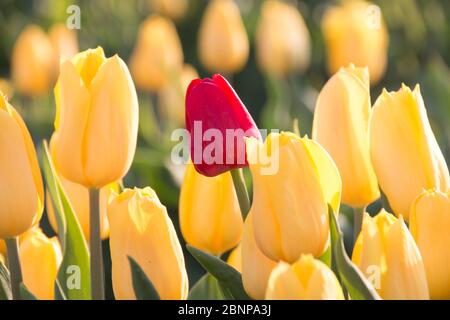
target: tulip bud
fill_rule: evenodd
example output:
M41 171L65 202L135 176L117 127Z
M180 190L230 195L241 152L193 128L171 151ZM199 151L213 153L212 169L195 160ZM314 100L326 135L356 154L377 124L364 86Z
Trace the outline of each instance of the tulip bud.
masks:
M189 4L188 0L149 0L149 4L152 11L165 15L172 19L176 20L184 17L187 11Z
M387 63L387 53L389 37L386 27L383 20L381 11L379 7L368 2L362 1L345 1L339 6L334 6L327 10L322 20L322 30L327 51L328 67L330 74L336 73L340 67L344 67L351 63L363 67L367 66L369 70L372 83L378 82L384 74Z
M342 202L353 207L364 207L380 197L377 180L370 158L369 141L369 120L371 109L369 86L369 76L367 68L356 68L351 64L348 68L342 68L325 84L318 97L314 114L313 131L313 138L321 144L330 154L338 167L343 182Z
M256 30L256 52L260 68L267 73L282 76L291 73L304 70L309 63L310 57L310 38L308 30L300 13L295 7L277 0L267 0L262 4L261 17Z
M431 129L418 84L413 91L403 84L401 89L396 92L388 92L384 89L374 105L370 122L370 133L371 159L381 188L386 196L392 209L396 215L402 215L408 220L410 207L414 199L425 189L435 189L445 192L450 186L449 172L444 158Z
M262 253L256 243L253 230L253 213L250 211L245 221L241 247L241 256L242 279L244 287L248 295L255 299L262 300L265 296L268 280L272 270L276 267L277 263L271 260Z
M248 139L247 145L250 167L253 179L253 201L252 210L254 214L253 224L256 242L263 253L271 259L276 261L281 260L292 263L299 259L302 254L311 254L317 257L321 256L327 248L329 241L328 203L333 207L334 212L338 213L341 194L341 179L337 168L333 161L326 151L316 142L307 138L301 138L292 133L284 132L280 134L270 134L264 144L254 139ZM271 165L275 164L273 172L265 173L263 159L255 159L254 154L264 155L270 161Z
M266 300L344 300L343 292L338 280L334 274L323 262L316 260L310 255L302 255L298 261L291 265L281 261L271 273L267 289L266 296Z
M0 91L0 194L2 195L0 199L0 239L3 239L15 237L23 233L39 222L42 214L44 197L43 187L41 175L33 142L26 126L21 117L17 112L6 100Z
M185 117L184 107L186 91L191 81L198 78L198 72L190 65L186 64L181 71L179 77L172 78L158 93L158 106L160 114L165 118L166 122L170 124L175 128L179 128L184 125Z
M71 182L60 175L59 179L75 213L83 233L86 240L89 241L90 237L90 221L89 190L84 186ZM117 183L113 183L103 187L100 191L100 235L102 239L107 239L109 236L109 223L107 217L107 207L112 198L113 193L114 191L118 192L119 188ZM46 201L47 205L47 212L50 224L55 232L58 232L58 228L52 200L48 191L47 193Z
M57 108L54 133L51 140L51 153L58 172L68 180L89 187L99 188L123 178L130 166L133 158L136 146L138 126L138 103L136 91L125 63L116 55L110 58L105 58L102 48L98 47L79 53L71 59L62 63L58 83L55 89L55 98Z
M197 79L191 82L187 90L186 99L186 128L190 134L190 142L191 158L197 171L206 176L214 176L233 169L247 166L244 137L254 137L260 139L260 134L255 123L242 102L227 80L220 75L214 75L213 78Z
M174 74L182 68L183 62L183 54L181 44L175 27L172 21L160 16L154 15L144 21L139 30L136 46L132 54L130 62L130 69L137 86L143 90L156 91L162 88Z
M438 191L433 191L429 190L422 193L413 203L410 214L410 229L412 234L416 241L424 262L431 299L450 299L450 252L447 247L450 242L450 235L449 231L450 225L450 190L445 193Z
M32 25L25 28L19 36L14 45L12 56L12 60L11 71L15 86L20 93L30 96L37 96L46 94L49 90L55 75L56 56L55 56L52 45L48 37L41 28L35 25Z
M227 172L214 177L206 177L198 173L190 162L187 166L183 183L181 189L179 209L181 230L186 242L200 249L216 255L220 254L236 246L240 241L243 227L243 223L240 209L232 178L231 173Z
M198 43L199 58L206 69L212 72L231 74L239 71L243 68L247 61L249 53L249 46L248 39L244 25L240 15L239 8L233 0L211 0L204 14L200 27Z
M115 198L108 207L108 216L110 224L110 245L112 264L112 279L115 299L136 299L133 288L129 261L127 257L131 257L138 263L154 286L161 299L186 299L188 292L188 279L182 250L173 225L167 213L166 209L160 202L156 194L150 187L142 189L127 189Z
M429 297L425 270L422 258L414 240L407 228L402 217L398 219L383 210L376 217L372 218L367 213L364 215L361 233L358 237L353 250L352 260L375 287L382 298L390 300L405 299L428 299Z
M69 59L78 53L78 47L77 36L76 32L72 29L67 28L65 24L56 24L51 27L48 33L51 42L54 49L60 60L64 60Z
M23 277L23 281L26 287L40 300L54 300L55 281L57 277L58 270L63 258L62 252L57 237L49 238L37 227L32 233L28 233L21 243L19 248L19 252Z
M228 257L227 262L230 265L234 268L239 272L241 273L242 271L242 255L241 244L239 244L236 248L232 250Z

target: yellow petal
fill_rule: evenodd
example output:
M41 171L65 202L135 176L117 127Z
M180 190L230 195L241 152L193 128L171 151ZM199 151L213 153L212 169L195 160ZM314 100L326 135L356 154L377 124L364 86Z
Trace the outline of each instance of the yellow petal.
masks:
M33 143L30 135L22 119L15 109L6 102L2 94L0 93L0 140L0 175L1 179L0 188L0 193L2 196L2 204L0 207L0 215L2 222L0 225L0 238L9 238L17 236L29 229L38 222L41 216L43 208L43 188L41 176Z
M181 190L179 209L181 229L186 242L198 248L217 255L229 250L237 245L241 239L243 224L240 208L234 187L231 175L229 172L224 173L215 177L206 177L198 173L192 163L188 163L184 179Z
M422 255L426 271L430 295L432 299L450 299L450 253L447 246L450 242L450 234L448 231L450 227L450 200L448 194L438 191L429 190L422 193L414 202L411 208L410 217L410 229L413 236Z
M237 270L237 271L242 272L242 255L241 244L236 247L236 248L232 250L227 260L227 263Z
M136 91L128 70L124 62L117 55L108 59L99 69L90 86L91 101L89 114L83 139L85 174L91 186L102 187L112 182L120 180L127 172L133 159L137 141L138 119L138 104Z
M38 227L34 232L28 234L21 243L19 249L24 284L39 300L50 300L54 299L54 288L58 270L62 260L62 252L58 241L56 237L48 238L42 232Z
M248 295L255 299L264 299L268 280L272 270L276 267L277 263L271 260L261 252L255 241L253 229L253 213L250 211L246 219L244 226L244 231L242 239L241 251L242 261L242 278L244 287Z
M423 190L435 188L445 192L449 186L449 177L448 168L431 129L421 95L418 86L413 92L404 85L399 91L389 93L385 90L375 103L370 124L371 150L371 157L381 188L388 198L390 206L397 215L403 215L407 220L412 202Z
M174 228L165 208L159 201L155 193L150 187L143 189L127 189L113 200L108 209L108 216L110 224L110 245L112 264L112 277L115 299L136 299L132 284L128 256L134 258L144 271L155 287L161 299L186 299L188 292L188 280L184 262L183 253Z
M370 160L368 126L370 111L370 98L367 68L356 68L352 65L347 68L340 69L325 85L319 95L315 108L313 128L313 138L317 141L328 151L338 167L343 183L342 201L348 205L355 207L364 207L378 198L380 194L378 188L377 180Z

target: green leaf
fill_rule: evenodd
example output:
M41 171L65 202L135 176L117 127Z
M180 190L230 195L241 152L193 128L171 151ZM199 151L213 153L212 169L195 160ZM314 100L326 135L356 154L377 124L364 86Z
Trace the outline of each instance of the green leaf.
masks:
M20 296L21 300L38 300L36 296L32 293L29 290L25 285L24 283L20 283Z
M353 300L379 300L380 298L378 294L371 284L367 280L357 267L357 266L353 264L345 251L343 240L343 235L340 229L335 215L330 205L329 207L329 213L331 240L333 264L338 276Z
M220 286L218 282L211 274L207 273L199 279L191 289L189 293L188 300L224 300L225 298L221 290Z
M42 163L47 189L50 193L57 222L58 228L58 233L63 251L63 260L59 269L57 277L65 297L70 300L87 300L91 298L90 279L90 268L89 251L80 226L72 207L62 187L51 159L46 140L44 142L44 150L42 153ZM70 289L67 284L71 285Z
M216 257L206 253L192 246L187 245L187 249L191 254L202 266L208 272L217 279L222 292L226 299L243 300L252 300L246 293L243 286L241 274L227 263Z
M129 261L131 270L133 287L137 300L160 300L160 297L156 289L148 278L145 273L136 261L132 257L128 256Z
M322 261L324 263L329 267L331 268L332 262L332 254L331 245L328 245L328 247L324 253L318 259Z
M8 270L4 264L0 260L0 300L12 300L12 294L10 282L10 275Z
M54 290L55 296L55 300L67 300L67 297L66 297L61 285L58 279L55 280Z

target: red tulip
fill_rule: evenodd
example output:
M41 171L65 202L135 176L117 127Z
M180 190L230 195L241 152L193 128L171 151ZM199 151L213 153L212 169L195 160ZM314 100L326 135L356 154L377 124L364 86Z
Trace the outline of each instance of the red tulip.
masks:
M190 146L191 158L197 171L206 176L215 176L232 169L244 167L248 165L245 152L245 144L244 137L253 137L261 139L258 128L242 102L234 90L225 78L217 74L210 78L193 80L188 87L186 97L186 128L190 134Z

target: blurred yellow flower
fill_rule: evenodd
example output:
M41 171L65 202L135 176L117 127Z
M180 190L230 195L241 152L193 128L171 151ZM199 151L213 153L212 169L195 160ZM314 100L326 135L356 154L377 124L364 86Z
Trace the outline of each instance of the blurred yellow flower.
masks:
M213 0L210 1L202 19L199 32L198 46L199 58L205 68L212 72L228 74L232 74L239 71L243 68L247 61L249 53L249 44L247 34L242 20L240 14L239 9L234 0Z
M44 234L40 228L36 228L33 232L29 232L20 243L19 250L24 284L39 300L50 300L54 299L55 282L59 267L62 261L62 254L60 245L58 241L57 237L49 238Z
M71 182L60 175L59 179L77 217L86 241L89 242L90 236L90 232L89 225L90 227L89 214L90 210L89 203L89 190L84 186ZM107 217L107 207L112 198L113 193L119 191L119 187L117 183L112 183L102 188L100 192L100 234L102 239L107 239L109 236L109 223ZM46 194L46 205L49 221L54 231L58 232L57 222L51 197L49 191Z
M0 94L0 194L2 195L0 201L0 239L3 239L15 237L23 233L39 222L42 214L44 199L43 184L35 150L32 139L24 122L21 117L17 112L6 100L1 91Z
M102 47L79 53L71 59L62 63L59 77L55 92L56 108L55 131L51 140L51 152L58 172L68 180L89 187L99 188L123 178L131 165L136 146L138 126L138 103L136 91L127 67L120 57L116 55L106 59Z
M181 189L179 205L179 213L181 230L186 242L197 248L216 255L220 254L234 247L240 242L243 228L243 223L240 208L230 172L226 172L214 177L206 177L197 172L193 164L189 163L186 168L185 176Z
M252 211L254 215L253 223L256 242L263 253L273 260L281 260L292 263L299 259L302 254L311 254L318 258L323 254L329 242L328 203L338 214L341 195L341 180L337 167L326 151L316 142L307 138L301 138L292 133L284 132L280 134L270 134L264 144L253 138L247 140L247 152L253 180L253 198ZM265 160L254 157L260 155L270 160L275 170L269 173L264 172Z
M189 0L149 0L148 2L151 10L157 13L159 13L175 20L179 19L185 16L186 13L189 6Z
M384 90L375 103L372 112L370 123L370 134L371 158L380 186L387 198L392 209L396 215L403 215L408 221L410 207L414 199L425 189L435 189L445 192L450 186L450 179L447 165L430 126L419 86L412 91L403 84L401 89L396 92L388 92Z
M374 218L365 213L361 232L357 239L353 251L352 260L366 276L378 291L378 292L383 299L395 300L412 299L428 299L429 295L424 264L421 255L413 238L407 228L401 216L398 220L392 215L383 210Z
M65 24L54 24L50 29L48 33L51 42L56 54L59 59L57 60L65 60L71 58L78 53L78 46L77 35L75 30L67 28Z
M242 250L241 245L240 243L237 247L232 250L227 260L227 263L233 267L239 272L242 272Z
M338 167L342 180L342 202L353 207L364 207L380 197L377 180L370 158L369 141L369 120L371 112L369 85L369 76L367 68L356 68L351 64L348 68L341 68L323 87L318 97L314 114L312 137L317 141L328 151Z
M251 210L246 219L244 226L244 232L242 237L241 250L241 269L243 285L248 295L253 298L261 300L265 298L266 289L269 277L272 271L276 267L277 262L273 261L264 255L259 248L256 243L253 230L253 214Z
M41 28L35 25L28 25L21 33L15 42L12 54L11 69L12 77L16 90L24 95L31 96L38 96L46 94L49 90L56 75L55 72L56 70L55 65L56 57L50 39Z
M302 71L308 66L310 58L310 38L308 30L302 17L298 9L291 5L277 0L266 0L262 5L260 21L257 26L256 35L256 52L259 65L264 72L280 76L295 72Z
M144 21L140 27L136 44L130 60L130 69L134 80L139 89L151 91L158 91L168 82L170 78L175 76L183 66L183 53L180 40L173 22L161 16L156 15L152 15Z
M167 124L173 128L180 128L185 126L185 97L187 88L192 80L199 78L198 74L194 67L188 64L185 64L180 72L179 76L169 79L168 83L158 91L158 106L160 113L165 119Z
M327 51L328 67L330 74L336 73L340 68L352 63L359 67L368 67L372 84L378 82L384 74L387 63L387 53L389 40L389 36L379 7L369 2L354 0L349 1L343 1L341 5L337 6L333 6L326 11L322 19L322 30Z
M334 274L323 262L314 259L312 255L302 255L298 261L291 265L280 261L271 273L267 287L266 300L344 300L343 292L338 280Z
M428 190L423 192L413 203L410 214L410 229L413 236L422 255L426 271L429 290L431 299L450 299L450 252L449 248L450 238L450 190L446 192Z
M115 299L135 299L128 256L133 258L141 267L156 289L161 299L186 299L188 292L188 279L185 266L183 253L173 225L167 213L166 209L160 202L156 194L150 187L142 189L127 189L112 201L108 209L108 215L110 226L110 245L112 264L112 277Z

